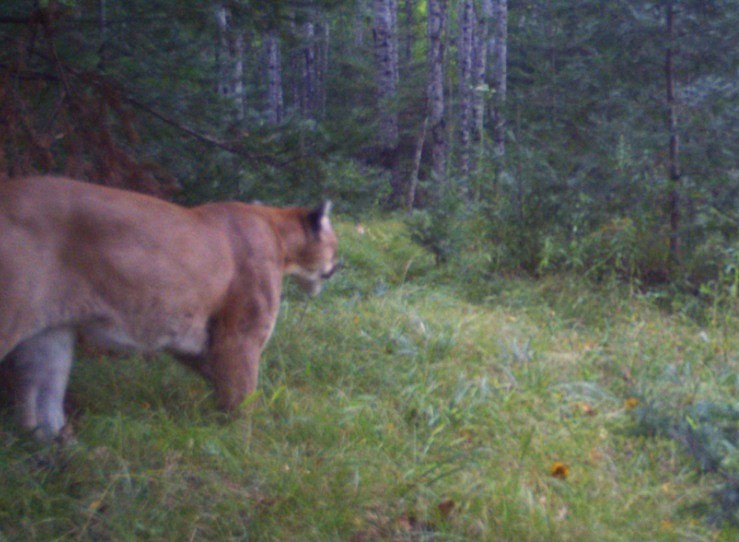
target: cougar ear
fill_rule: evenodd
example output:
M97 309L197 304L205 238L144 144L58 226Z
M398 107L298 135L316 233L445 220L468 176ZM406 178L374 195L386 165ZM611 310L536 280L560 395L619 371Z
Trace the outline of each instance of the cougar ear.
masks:
M329 215L332 204L330 200L326 200L316 208L309 212L308 216L308 220L312 231L318 234L323 230L327 229L330 226Z

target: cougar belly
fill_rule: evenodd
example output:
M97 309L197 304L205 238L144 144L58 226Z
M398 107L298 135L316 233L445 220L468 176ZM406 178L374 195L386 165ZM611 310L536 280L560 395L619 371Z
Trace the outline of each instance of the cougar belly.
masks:
M79 328L79 333L87 340L96 345L107 349L143 353L159 351L166 351L176 355L191 356L199 356L204 353L208 343L208 330L206 322L170 322L166 325L132 326L124 325L103 321L88 322Z

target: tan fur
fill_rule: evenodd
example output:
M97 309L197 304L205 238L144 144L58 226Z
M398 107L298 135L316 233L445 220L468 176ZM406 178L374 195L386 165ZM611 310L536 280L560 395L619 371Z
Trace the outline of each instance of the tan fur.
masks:
M64 423L61 407L75 337L79 334L104 345L144 351L167 350L212 381L219 406L230 411L256 388L260 354L272 331L278 311L283 275L292 273L304 288L314 294L335 269L337 241L326 212L297 208L277 208L233 202L209 204L189 209L145 195L54 177L36 177L0 182L0 360L7 357L12 367L22 424L30 430L40 429L47 435L56 436Z

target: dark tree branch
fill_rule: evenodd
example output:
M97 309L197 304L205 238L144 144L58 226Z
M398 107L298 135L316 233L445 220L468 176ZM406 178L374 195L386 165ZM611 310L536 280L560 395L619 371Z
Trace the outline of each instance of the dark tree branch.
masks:
M28 24L33 20L29 17L20 17L4 16L0 16L0 24L15 24L26 25Z
M123 101L174 128L182 133L199 141L241 157L274 167L284 167L298 158L294 158L287 160L277 160L272 156L254 153L244 148L235 142L225 141L210 134L201 132L145 103L126 90L121 86L101 77L97 74L93 74L82 72L65 65L64 70L86 83L96 87L115 91ZM41 79L64 84L66 91L68 87L63 78L58 75L34 71L24 70L16 73L17 77L28 80L35 79ZM9 65L0 63L0 67L4 70L10 69ZM35 53L56 64L57 60L52 60L37 52Z

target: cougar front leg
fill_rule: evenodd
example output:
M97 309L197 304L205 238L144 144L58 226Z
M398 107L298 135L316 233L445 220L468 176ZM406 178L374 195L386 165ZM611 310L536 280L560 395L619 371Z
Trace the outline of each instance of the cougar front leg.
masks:
M217 405L222 410L231 411L237 408L247 396L257 390L260 356L263 348L270 336L276 321L279 304L279 282L270 285L269 281L255 279L254 283L259 285L261 289L248 291L236 290L220 313L216 315L211 322L210 348L202 371L214 385Z
M259 365L263 342L253 335L242 335L225 338L212 347L206 366L206 373L215 388L217 407L226 411L232 411L238 407L247 396L256 390L258 379Z
M73 358L75 335L73 330L66 328L58 328L45 331L21 343L11 354L14 376L14 391L21 424L23 428L33 432L42 440L50 440L58 435L65 424L63 402Z

